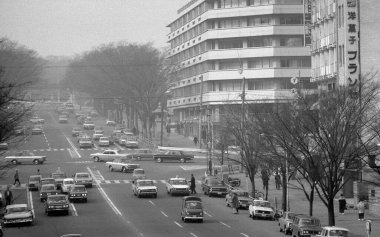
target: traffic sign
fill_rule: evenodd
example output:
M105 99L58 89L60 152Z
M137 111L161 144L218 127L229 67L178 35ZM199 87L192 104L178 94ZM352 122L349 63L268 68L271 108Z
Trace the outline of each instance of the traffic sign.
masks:
M299 83L299 78L297 77L292 77L291 79L291 83L295 85L295 84Z

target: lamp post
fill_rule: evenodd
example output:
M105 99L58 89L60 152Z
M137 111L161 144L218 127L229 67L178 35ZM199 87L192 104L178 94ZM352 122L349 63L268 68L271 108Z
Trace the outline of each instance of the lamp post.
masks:
M202 139L201 135L202 125L202 114L203 92L203 76L200 77L201 82L200 87L200 97L199 112L199 116L198 123L199 121L198 133L199 147L201 150L202 146Z

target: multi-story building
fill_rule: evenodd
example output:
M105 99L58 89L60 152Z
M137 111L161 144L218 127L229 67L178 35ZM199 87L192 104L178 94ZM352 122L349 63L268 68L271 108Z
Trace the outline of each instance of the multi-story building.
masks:
M176 66L176 80L172 88L172 97L168 102L168 109L173 111L173 121L183 124L184 135L199 135L199 117L202 124L201 134L204 139L205 123L211 120L215 126L219 122L225 105L234 106L241 104L241 98L244 80L245 99L248 106L252 106L265 103L267 108L274 104L284 102L293 97L291 90L294 86L291 82L291 78L295 77L301 81L300 86L305 89L313 87L310 81L310 70L311 64L310 47L306 46L308 36L305 24L305 7L302 0L192 0L178 11L178 16L167 26L171 28L167 38L170 44L169 57Z

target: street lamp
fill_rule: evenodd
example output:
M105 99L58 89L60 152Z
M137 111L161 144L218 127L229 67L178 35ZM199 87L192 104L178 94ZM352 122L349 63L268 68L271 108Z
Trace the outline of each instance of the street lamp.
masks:
M200 96L199 113L199 121L198 133L199 147L201 150L202 146L202 139L201 135L202 125L202 114L203 92L203 76L200 76L201 83L200 86Z

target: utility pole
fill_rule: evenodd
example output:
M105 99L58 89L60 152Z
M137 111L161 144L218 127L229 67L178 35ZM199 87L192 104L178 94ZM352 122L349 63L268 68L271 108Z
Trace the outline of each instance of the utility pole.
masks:
M164 118L163 120L164 114L164 110L162 100L161 105L161 126L160 141L160 146L163 146L163 122Z
M203 95L203 76L200 77L201 82L200 87L200 97L199 114L199 118L198 120L199 124L198 133L199 147L201 150L202 146L202 138L201 134L202 126L202 111Z

